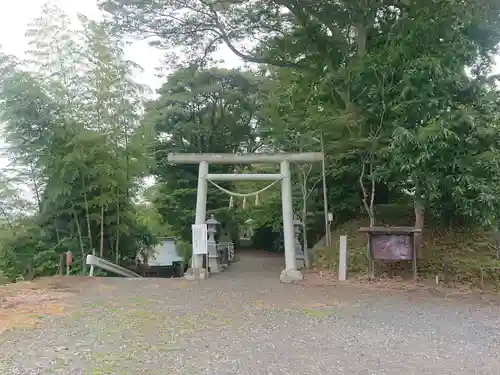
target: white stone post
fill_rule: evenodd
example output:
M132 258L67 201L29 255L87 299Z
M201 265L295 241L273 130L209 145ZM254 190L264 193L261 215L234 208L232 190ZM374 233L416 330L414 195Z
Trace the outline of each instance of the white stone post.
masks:
M208 163L202 160L199 164L199 170L197 192L196 207L195 224L205 224L206 213L207 191L208 189L206 177L208 173ZM185 274L184 277L189 280L193 280L198 278L202 279L206 279L208 275L205 269L203 269L203 255L198 255L192 254L191 267Z
M217 226L219 223L215 218L213 213L206 222L207 226L208 238L208 242L209 264L207 265L209 268L211 273L217 273L221 271L221 266L220 268L217 249L217 244L215 239L215 235L217 231Z
M287 159L280 162L280 169L282 177L281 186L281 197L282 201L283 223L284 241L285 255L285 270L282 271L280 275L280 280L283 282L291 282L301 280L303 277L300 271L298 271L296 266L295 241L293 222L292 192L291 183L290 163Z
M347 276L347 237L346 235L342 235L341 237L340 235L339 257L339 266L338 277L339 281L345 281Z

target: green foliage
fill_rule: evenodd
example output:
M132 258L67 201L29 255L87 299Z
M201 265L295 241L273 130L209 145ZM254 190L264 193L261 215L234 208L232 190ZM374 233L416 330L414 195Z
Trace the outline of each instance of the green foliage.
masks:
M157 46L181 45L186 64L207 62L217 46L224 44L245 61L266 64L267 78L260 92L262 104L259 111L261 136L269 151L317 151L319 145L311 140L322 133L328 168L329 206L338 222L367 212L371 225L376 224L375 205L399 200L410 192L414 205L445 222L489 226L493 225L499 212L497 127L498 121L498 94L493 77L488 77L500 37L499 3L491 0L458 1L452 0L349 2L299 1L292 4L279 1L227 2L168 1L152 3L144 1L102 0L101 7L114 17L116 29L137 34L157 35ZM263 226L280 224L276 197L264 211L252 213ZM302 199L313 210L321 209L319 189L313 188L310 199ZM242 40L256 47L246 50L240 49ZM311 170L312 186L320 172ZM293 179L299 180L300 172Z
M150 230L139 222L133 199L150 164L150 157L143 152L150 133L139 121L144 89L131 79L131 71L137 67L123 57L123 41L111 33L107 25L80 18L84 33L79 33L72 29L68 17L57 7L45 6L40 17L31 24L27 34L30 44L27 61L22 63L9 56L0 55L0 112L12 165L2 175L0 212L4 221L0 250L1 270L11 279L55 274L58 270L60 253L73 251L74 264L71 273L84 273L84 257L93 251L110 260L127 263L141 248L152 246L156 241ZM21 182L27 191L23 195L32 195L33 199L20 199L19 189Z
M115 261L131 262L137 250L151 247L158 236L177 236L184 259L189 257L190 226L194 220L198 166L167 164L169 152L230 153L325 151L328 206L338 224L367 213L370 226L383 222L376 209L378 205L403 201L407 208L415 206L415 224L422 225L424 212L427 223L488 228L497 225L500 210L499 93L491 68L500 38L500 2L491 0L353 1L225 1L190 1L100 0L101 7L112 16L114 24L99 23L80 17L84 32L73 31L68 17L57 7L47 6L29 28L30 49L23 63L0 53L0 110L13 165L0 176L0 215L5 236L0 252L9 278L26 272L28 266L48 272L53 259L68 248L82 256L94 250ZM125 58L122 30L141 37L155 35L154 45L183 52L182 58L169 54L170 67L183 66L171 73L154 100L144 105L145 89L131 78L136 66ZM239 224L252 217L261 237L274 236L279 249L281 223L280 190L274 187L261 195L260 204L228 211L229 197L210 185L206 212L215 212L233 238ZM293 166L294 211L301 214L309 231L306 238L316 239L322 232L322 168L316 166ZM213 52L223 43L244 61L261 64L257 71L228 70L214 67ZM274 166L211 166L210 172L275 172ZM227 189L243 192L259 191L264 185L259 182L223 183ZM143 194L145 203L135 201L145 177L152 174L157 184ZM16 188L21 180L33 193L33 201L24 202Z
M191 241L191 225L194 221L194 213L198 175L198 165L171 165L166 162L168 152L213 152L218 153L252 152L256 150L259 125L257 114L259 99L260 77L250 73L219 69L202 70L195 67L190 67L173 73L159 91L160 97L148 105L144 122L155 129L156 141L154 148L156 164L152 171L158 182L157 191L154 195L153 201L163 219L164 223L169 225L174 234L186 241ZM229 205L229 197L210 185L206 210L210 212ZM213 166L209 169L214 173L229 172L232 166Z
M178 240L177 242L176 240L176 250L178 255L183 259L185 263L189 263L190 260L192 256L192 246L191 244L187 242L182 240Z

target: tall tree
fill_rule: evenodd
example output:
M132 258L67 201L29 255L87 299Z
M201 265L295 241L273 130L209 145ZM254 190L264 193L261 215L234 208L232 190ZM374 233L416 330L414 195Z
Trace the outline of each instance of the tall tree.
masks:
M19 62L8 56L0 55L0 98L1 114L8 143L8 151L13 157L9 183L15 178L34 182L32 190L37 202L37 210L25 218L22 227L18 218L11 223L12 231L23 235L11 237L0 250L0 254L5 255L3 266L10 269L9 276L25 272L15 265L28 264L32 274L50 271L50 267L39 268L41 264L57 262L59 253L80 248L80 270L85 271L85 255L98 248L102 256L117 262L133 258L140 247L151 244L149 232L137 219L134 199L141 181L147 174L151 159L145 150L149 133L140 122L143 110L144 89L132 79L133 72L137 67L124 58L122 40L111 33L107 25L79 18L84 32L77 33L69 24L67 16L56 7L45 6L41 16L32 25L28 34L31 46L27 61ZM33 236L31 245L24 243L26 236ZM2 207L6 207L9 200L5 197ZM30 172L28 179L21 173ZM2 191L7 195L9 185Z
M119 260L120 230L128 231L127 225L122 225L120 212L128 207L121 207L135 192L139 178L144 176L144 154L142 141L148 141L140 137L142 130L138 122L144 98L145 88L131 79L133 70L141 68L124 57L124 42L112 34L107 24L94 22L81 17L81 21L86 27L86 44L88 48L85 55L88 66L85 83L86 95L84 114L86 118L86 129L95 131L104 136L103 146L108 152L106 163L100 168L94 165L93 170L98 175L100 192L94 205L99 206L100 214L99 253L104 256L105 221L108 220L108 227L113 223L116 232L114 236L116 240L114 244L115 260ZM110 210L112 205L115 217L112 221L105 218L105 212Z
M202 59L218 45L225 44L238 56L247 61L267 64L279 68L291 68L301 85L293 85L288 93L293 97L301 96L299 90L307 93L307 101L315 114L321 110L332 116L322 126L326 143L351 144L330 157L340 162L340 170L353 163L358 165L361 196L373 224L373 205L377 183L387 185L391 167L383 157L390 151L387 147L395 130L420 127L433 121L449 109L473 105L476 99L462 94L483 83L500 37L499 16L500 3L490 0L481 0L466 2L455 0L423 1L401 0L324 2L320 1L268 1L246 2L176 0L152 4L144 1L107 0L100 3L114 17L118 27L135 35L156 35L158 46L181 45L189 52L187 61ZM416 225L421 227L422 208L421 193L414 194L416 212ZM466 66L471 68L472 79L465 74ZM421 185L426 183L412 180L414 184ZM419 172L426 176L430 170ZM396 180L407 179L393 176Z
M259 124L258 115L260 78L250 73L219 69L202 70L195 67L191 67L174 72L159 91L160 97L149 105L145 121L154 125L157 137L157 143L154 150L156 156L157 164L153 171L161 185L161 199L157 202L161 215L184 239L189 239L190 225L193 221L196 197L197 165L170 166L167 161L167 152L225 152L234 153L243 151L254 152L259 146L258 137ZM214 188L210 188L207 207L210 211L228 205L228 199ZM212 166L212 171L230 171L231 166Z

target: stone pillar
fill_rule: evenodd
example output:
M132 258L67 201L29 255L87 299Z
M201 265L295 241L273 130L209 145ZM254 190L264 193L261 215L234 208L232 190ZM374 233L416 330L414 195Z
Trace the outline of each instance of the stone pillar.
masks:
M302 246L302 245L299 240L299 236L303 228L303 224L301 220L296 217L295 218L293 222L294 226L294 233L295 239L294 243L295 245L295 251L296 261L298 268L301 268L305 267L305 259L304 252Z
M228 243L227 258L227 264L228 266L229 262L234 262L235 260L235 253L234 244L232 241Z
M215 235L217 231L217 226L219 223L215 218L214 214L211 214L210 218L206 222L207 226L208 238L208 244L209 262L208 266L211 273L217 273L221 271L221 267L220 266L218 257L217 244L215 239Z
M290 162L286 160L281 162L280 169L282 177L281 186L281 197L282 201L283 223L284 241L285 255L285 270L282 271L280 275L280 280L283 282L291 282L303 279L302 273L298 271L296 265L295 244L293 222L292 192L291 183Z
M207 191L208 189L206 177L208 173L208 163L202 160L199 164L199 169L197 193L195 224L205 224L206 213ZM189 280L202 279L206 279L208 275L207 271L203 267L203 255L193 255L191 261L191 266L184 275L184 278Z

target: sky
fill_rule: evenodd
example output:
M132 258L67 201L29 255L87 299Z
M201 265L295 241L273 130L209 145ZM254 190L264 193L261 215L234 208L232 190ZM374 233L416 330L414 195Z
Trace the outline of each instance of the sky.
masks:
M41 8L48 0L15 0L1 7L0 16L0 45L4 51L8 52L17 56L21 57L24 51L27 47L27 42L24 35L26 31L27 25L30 21L39 16ZM165 79L164 77L157 77L155 68L161 67L162 62L163 53L155 48L150 47L146 41L137 41L127 49L126 54L127 58L137 63L143 68L144 72L135 78L140 82L148 85L153 89L157 89ZM82 13L91 18L99 18L101 13L97 6L97 0L53 0L52 2L58 4L68 15L73 16L78 13ZM243 62L229 51L223 50L218 53L225 61L224 66L230 68L243 66Z

